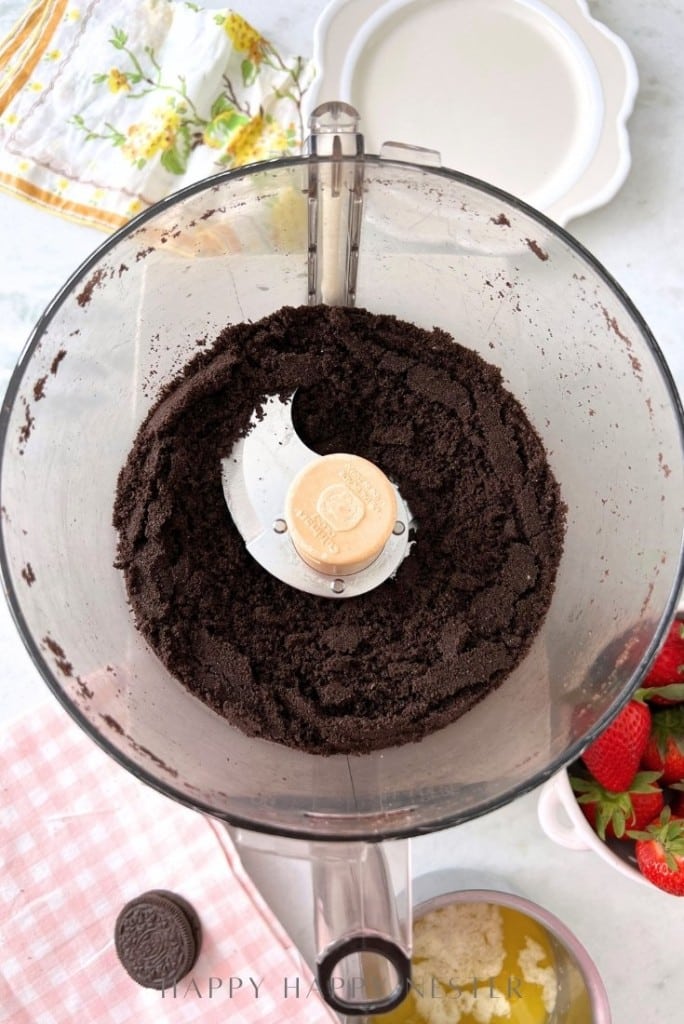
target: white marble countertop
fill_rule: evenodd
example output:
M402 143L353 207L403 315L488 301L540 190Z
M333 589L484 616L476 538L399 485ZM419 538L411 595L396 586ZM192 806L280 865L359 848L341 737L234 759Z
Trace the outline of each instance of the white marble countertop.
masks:
M413 840L414 875L445 868L484 870L504 878L510 886L548 908L572 929L594 957L608 990L615 1024L679 1024L684 1018L684 975L681 968L684 945L684 903L653 890L646 890L619 876L592 853L573 853L556 846L542 834L536 818L536 793L531 793L504 809L454 829ZM684 0L598 0L589 4L592 13L624 39L636 59L641 86L629 125L633 166L625 184L611 203L571 223L568 228L617 278L649 323L669 363L680 391L684 394L684 348L681 341L684 289L684 244L681 239L684 205L681 167L684 160ZM34 321L67 276L104 237L99 233L79 227L0 193L0 221L4 243L0 255L0 390L4 387ZM268 899L306 955L311 951L311 932L307 871L301 864L247 852L244 860ZM4 602L0 604L0 727L6 727L15 715L49 698L22 645ZM239 10L286 51L311 55L314 23L325 5L323 0L293 0L278 8L269 0L252 0ZM9 27L25 5L19 0L6 0L0 11L0 35ZM300 899L293 899L292 883L299 886Z

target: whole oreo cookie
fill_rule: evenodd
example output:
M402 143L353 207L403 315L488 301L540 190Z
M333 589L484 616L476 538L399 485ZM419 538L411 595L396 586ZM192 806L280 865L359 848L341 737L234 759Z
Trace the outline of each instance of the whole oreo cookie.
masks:
M115 926L115 946L120 962L131 978L145 988L166 989L185 976L196 963L201 944L201 927L199 919L193 908L183 897L165 890L150 890L128 902L118 915Z

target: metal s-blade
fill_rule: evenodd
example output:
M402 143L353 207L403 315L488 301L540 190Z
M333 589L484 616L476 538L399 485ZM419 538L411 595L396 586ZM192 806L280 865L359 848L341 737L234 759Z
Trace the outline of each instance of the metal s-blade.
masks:
M249 433L235 444L230 456L221 460L222 483L225 500L236 527L248 546L265 530L272 531L274 521L282 516L287 492L292 479L306 465L320 456L305 446L296 433L292 421L292 395L283 401L276 394L266 398L261 411L253 414Z

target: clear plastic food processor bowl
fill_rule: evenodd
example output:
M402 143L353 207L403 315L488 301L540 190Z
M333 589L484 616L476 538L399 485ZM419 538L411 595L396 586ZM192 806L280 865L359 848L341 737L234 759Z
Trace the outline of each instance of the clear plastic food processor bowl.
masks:
M444 828L491 810L538 784L571 760L628 698L662 640L680 588L683 504L682 410L660 351L638 311L602 266L562 229L505 193L449 169L418 163L351 152L336 144L328 153L261 164L218 175L173 195L113 234L72 276L38 322L10 382L2 410L0 497L2 508L0 559L6 592L17 626L37 668L65 708L97 743L143 781L200 810L250 830L309 840L317 847L366 850L377 841ZM453 724L413 744L360 756L315 756L244 736L193 696L169 674L133 627L122 575L113 566L117 541L111 518L116 482L139 426L159 391L197 351L198 338L212 340L224 326L309 301L347 302L445 331L502 369L503 377L544 440L568 510L566 541L550 611L529 655L498 690Z

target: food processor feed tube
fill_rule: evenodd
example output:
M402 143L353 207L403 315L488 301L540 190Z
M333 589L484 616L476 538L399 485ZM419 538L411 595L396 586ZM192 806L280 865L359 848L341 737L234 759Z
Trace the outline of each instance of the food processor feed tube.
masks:
M256 836L277 854L291 841L313 861L319 954L327 998L361 996L359 976L373 997L394 998L411 945L409 893L407 837L458 824L506 803L569 764L629 698L664 639L682 582L682 405L654 339L634 306L602 267L561 229L514 198L455 171L360 153L360 139L348 107L334 105L316 113L311 155L229 170L171 196L118 231L70 278L37 325L11 379L0 415L0 565L11 610L37 671L86 733L137 778L190 806ZM438 326L476 359L493 364L537 431L568 510L562 554L547 614L522 658L485 698L415 742L378 741L367 753L325 755L241 729L171 667L133 622L112 516L118 479L141 433L153 460L161 443L172 457L176 435L159 434L158 399L166 385L182 403L198 380L180 373L198 354L216 390L214 407L247 423L256 403L277 391L280 426L287 432L300 381L296 371L252 393L240 377L244 348L203 347L226 329L251 346L260 321L307 301L356 305L374 317L395 317L423 332ZM245 588L261 586L261 616L286 643L289 600L325 619L397 593L408 596L419 558L425 513L401 507L404 478L391 480L404 535L391 533L374 562L350 576L325 576L296 553L265 515L272 491L251 493L261 472L219 476L236 437L210 444L201 429L182 448L203 470L183 469L176 510L193 518L199 541L188 549L169 590L194 634L205 640L212 611L211 567L218 567L220 599L235 611L221 639L228 651L219 696L233 711L243 693L260 701L257 677L232 673L256 628ZM332 749L355 749L375 734L379 718L323 707ZM430 715L444 708L423 685L429 645L439 652L445 626L459 623L443 614L419 650L405 646ZM260 533L276 538L268 552L298 578L290 585L249 557ZM471 616L472 593L461 571L457 588L468 630L487 631L496 601ZM354 523L354 505L335 480L317 515ZM155 567L141 573L164 627L181 627L159 587ZM290 695L313 714L321 695L300 671ZM430 460L463 475L455 439ZM518 633L491 628L484 641L495 652ZM441 660L436 667L466 686L473 673ZM354 585L383 570L368 598L353 597ZM164 525L178 538L172 485ZM187 416L208 430L208 407L202 401ZM415 550L402 552L412 511L416 515ZM345 404L323 388L331 416L345 416ZM249 500L239 510L230 504L235 480ZM512 613L520 619L530 610L526 587ZM216 550L215 540L237 553L232 563ZM288 666L268 651L274 677ZM292 447L293 462L310 460L313 453ZM311 600L292 588L314 586L322 587ZM225 565L239 565L246 577L224 576ZM408 384L408 375L399 369L386 378ZM353 365L379 366L363 352ZM408 458L416 424L406 423ZM285 478L277 514L284 517ZM451 405L433 405L447 419ZM220 667L209 643L210 667ZM470 644L454 656L470 658Z

